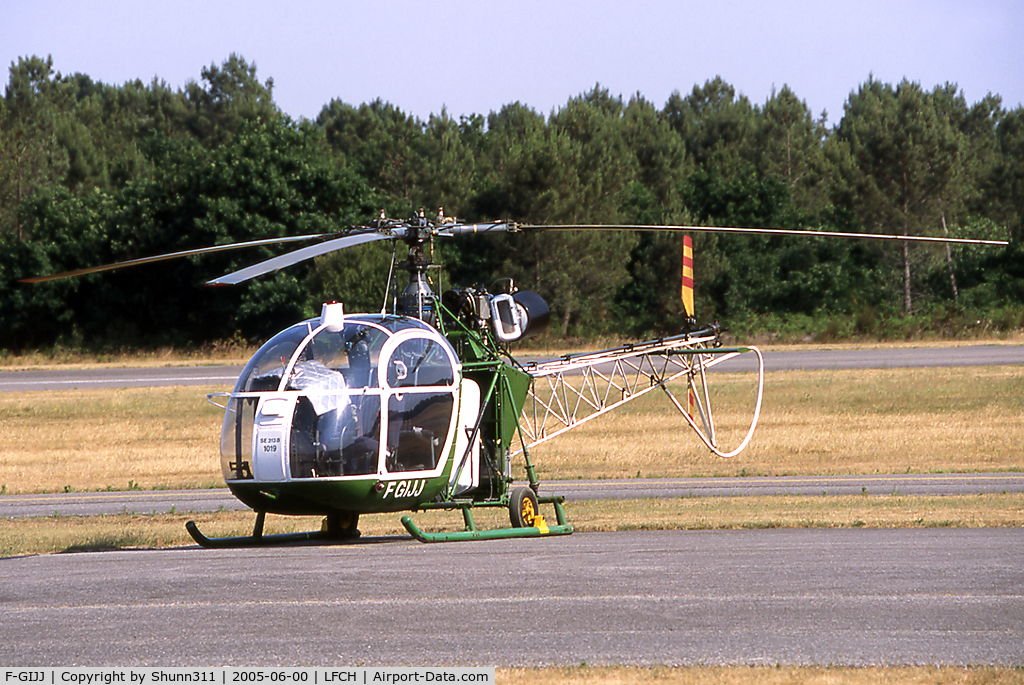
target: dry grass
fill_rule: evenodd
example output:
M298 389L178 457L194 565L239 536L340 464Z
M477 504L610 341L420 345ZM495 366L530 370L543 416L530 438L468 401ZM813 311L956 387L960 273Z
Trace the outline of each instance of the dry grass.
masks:
M224 341L193 350L171 348L95 353L66 349L17 353L0 350L0 371L63 368L109 368L228 364L244 364L259 348L237 341ZM908 348L953 348L982 345L1024 345L1024 331L1016 331L999 338L940 340L880 341L847 341L839 343L814 343L778 344L757 342L752 340L727 342L727 344L757 344L762 351L881 349ZM635 342L635 339L611 338L574 344L570 341L535 338L520 342L514 351L517 356L546 358L600 350Z
M505 685L634 685L642 683L657 683L668 685L921 685L929 684L958 685L1010 685L1024 682L1024 670L1016 668L982 667L966 668L933 666L893 668L870 667L862 668L756 666L713 667L707 666L673 668L669 667L580 667L536 669L496 669L496 682Z
M605 531L799 528L1024 527L1024 494L994 494L968 496L920 497L895 496L682 498L649 500L572 502L566 505L568 519L580 533ZM9 519L0 524L0 556L132 548L161 548L194 544L183 528L186 520L195 520L206 534L217 537L249 535L254 519L252 512L224 512L203 514L115 515L82 517L60 516ZM408 536L397 514L375 514L361 517L359 527L365 537ZM463 529L462 515L454 512L424 512L413 516L422 529L436 533ZM285 533L320 529L321 518L268 516L266 534ZM478 509L474 519L481 530L508 526L508 512L503 508ZM552 510L541 511L549 521L555 520Z
M761 419L751 445L738 456L726 461L711 454L692 435L682 419L660 393L653 393L620 410L618 416L609 416L578 429L575 434L539 446L531 452L542 478L558 478L844 474L1020 470L1024 465L1024 367L979 367L958 369L910 369L778 372L767 375ZM721 445L730 449L741 440L749 424L753 403L751 375L715 375L713 402ZM685 398L685 389L679 388L675 396Z
M899 369L856 371L779 372L767 375L763 413L753 441L745 452L729 461L713 456L694 437L675 410L660 393L654 393L531 451L541 479L735 475L787 475L1020 470L1024 465L1024 367L973 367L958 369ZM6 430L0 472L0 487L9 492L181 487L206 487L220 483L218 451L221 411L204 400L205 389L181 387L12 393L0 394L0 423ZM714 376L716 416L722 445L735 444L745 433L752 405L751 376L722 374Z
M204 391L185 387L9 393L0 394L0 425L5 426L5 443L0 471L0 483L10 492L23 492L174 487L206 487L222 484L219 471L218 450L222 411L204 400Z
M720 475L838 474L955 471L1020 470L1024 465L1024 369L1017 367L973 368L771 373L767 378L764 413L755 440L744 454L728 462L711 456L691 437L664 398L653 396L533 451L542 478ZM6 430L0 465L0 487L7 492L206 486L220 481L217 447L221 412L203 400L204 391L192 387L0 394L0 423ZM973 497L912 498L903 497L725 498L572 503L567 510L578 531L656 528L876 527L1024 525L1024 496L986 495ZM970 685L1024 683L1024 670L1017 668L892 668L692 667L497 669L498 683L625 685L649 682L724 685L812 683L818 684L961 683ZM252 514L225 512L197 515L66 517L7 520L0 527L0 555L191 544L182 523L193 517L210 536L241 535L251 531ZM748 377L718 376L717 414L724 443L743 433L750 403ZM368 537L404 534L396 514L363 517L359 526ZM319 527L319 519L268 517L267 533L288 532ZM458 515L431 513L416 518L428 530L454 530L461 525ZM502 525L505 512L491 511L477 517L483 528Z
M800 496L692 498L572 503L568 511L576 528L581 531L626 530L642 529L661 530L677 529L696 530L708 529L825 528L990 527L1024 527L1024 494L1003 494L960 496Z
M176 514L144 515L127 514L99 516L55 516L6 520L0 528L0 555L5 556L60 552L89 551L135 548L164 548L194 544L183 527L186 520L195 520L204 532L218 537L247 535L251 533L254 517L251 512L221 512L219 513L182 515ZM295 532L320 528L320 519L271 517L268 521L267 533Z
M106 368L180 366L186 365L195 366L218 364L244 364L255 352L257 348L237 342L229 341L210 345L196 350L184 350L169 348L117 352L95 353L66 349L11 354L4 350L0 350L0 371L35 369Z

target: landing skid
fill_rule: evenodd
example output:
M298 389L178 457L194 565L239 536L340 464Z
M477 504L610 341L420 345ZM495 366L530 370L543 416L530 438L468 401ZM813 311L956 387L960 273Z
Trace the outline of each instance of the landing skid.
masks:
M508 528L484 530L477 529L472 514L472 504L457 504L447 503L429 508L461 509L465 524L464 531L430 533L420 530L408 515L402 517L401 522L409 533L416 539L424 543L484 540L535 537L551 535L569 535L575 530L567 521L562 503L564 496L550 496L535 498L533 502L553 505L555 512L557 524L549 526L538 511L528 516L526 521L519 520L518 524Z
M466 529L460 531L431 533L420 530L409 515L402 517L401 522L413 538L425 543L537 537L552 535L569 535L575 530L567 521L563 505L564 496L535 497L527 487L515 490L509 507L513 524L507 528L481 530L476 527L472 512L474 506L506 506L497 502L490 504L466 502L449 502L426 505L422 509L461 509ZM247 536L221 537L209 537L202 533L194 521L188 521L184 526L195 542L204 548L242 548L311 542L320 543L339 543L355 541L361 536L356 526L358 515L329 515L323 530L316 531L263 535L266 512L257 512L253 533ZM538 510L538 504L551 504L554 509L557 524L549 526Z
M188 521L185 525L187 531L196 543L205 548L231 548L264 546L308 542L338 542L353 541L359 538L360 534L356 526L358 519L356 515L344 516L332 515L327 517L325 528L319 531L263 535L266 512L257 512L253 533L247 536L212 538L203 534L194 521Z

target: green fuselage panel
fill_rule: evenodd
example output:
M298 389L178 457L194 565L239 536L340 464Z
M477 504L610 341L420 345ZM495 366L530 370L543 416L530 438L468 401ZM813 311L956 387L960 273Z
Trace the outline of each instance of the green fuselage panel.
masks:
M532 381L532 377L516 368L504 364L499 372L502 378L499 405L502 445L509 446L514 438L522 412Z
M420 504L432 501L448 481L449 467L440 476L418 477L413 472L404 478L379 479L375 476L351 480L306 479L275 483L242 480L228 481L228 486L234 495L252 509L269 513L291 515L324 515L336 513L353 513L357 514L401 511L414 509Z

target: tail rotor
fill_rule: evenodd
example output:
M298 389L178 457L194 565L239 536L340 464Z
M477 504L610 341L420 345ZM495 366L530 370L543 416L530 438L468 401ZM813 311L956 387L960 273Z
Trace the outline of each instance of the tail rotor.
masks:
M692 239L690 235L684 235L683 241L682 260L682 268L681 297L687 318L693 319L695 315L694 301L693 260L693 250Z

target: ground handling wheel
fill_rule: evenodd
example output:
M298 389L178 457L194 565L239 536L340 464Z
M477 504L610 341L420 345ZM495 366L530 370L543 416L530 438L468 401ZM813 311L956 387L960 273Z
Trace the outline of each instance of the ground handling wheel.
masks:
M350 540L360 538L360 532L357 527L359 518L358 513L331 513L325 518L322 525L322 531L328 539L335 540Z
M539 512L539 506L537 496L531 488L525 487L514 488L511 494L509 505L510 521L513 528L524 528L533 527Z
M432 533L421 531L407 514L400 521L414 538L425 543L536 537L555 535L567 535L573 533L573 526L567 522L563 506L564 496L538 497L532 488L521 487L512 490L506 504L499 500L491 500L479 506L507 506L509 510L511 527L485 530L477 529L472 516L474 502L466 501L426 503L420 507L426 509L458 509L462 511L466 527L461 531ZM538 504L553 504L557 523L549 525L540 512Z

